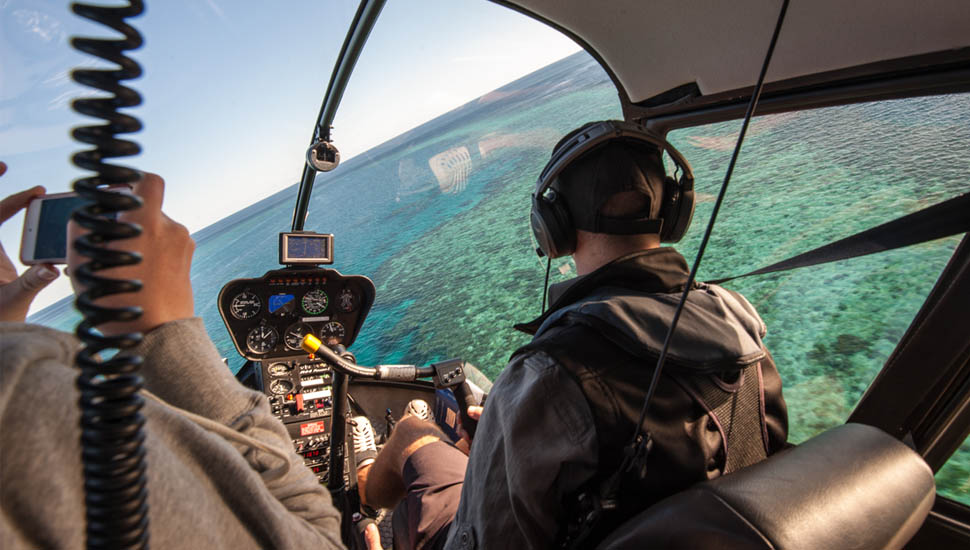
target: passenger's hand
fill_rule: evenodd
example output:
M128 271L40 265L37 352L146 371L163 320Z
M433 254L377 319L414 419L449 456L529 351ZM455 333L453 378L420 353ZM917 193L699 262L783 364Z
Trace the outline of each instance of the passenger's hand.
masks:
M467 454L469 454L472 442L472 438L464 428L463 426L459 425L459 432L461 439L455 446ZM480 420L483 410L483 406L469 406L467 409L468 416L473 420L477 422Z
M168 217L161 210L164 192L164 181L158 175L145 173L143 178L134 184L132 192L145 202L141 208L119 214L119 220L136 223L142 227L142 234L135 238L116 241L109 244L108 248L138 252L143 256L140 264L103 270L97 274L113 278L138 279L144 284L140 292L115 294L95 300L96 305L112 307L140 306L144 311L139 319L130 322L99 325L99 329L107 335L138 331L145 333L167 322L195 316L190 277L191 260L195 245L186 228ZM68 273L73 274L88 259L79 255L69 245L68 256ZM69 225L68 243L72 242L86 231L72 221ZM83 291L72 274L72 281L76 292Z
M59 271L52 264L38 264L32 266L19 276L13 263L0 243L0 321L23 322L26 318L30 305L37 294L59 276ZM0 201L0 224L5 222L19 211L25 208L32 199L45 193L45 189L39 185L30 189L14 194ZM6 172L7 165L0 161L0 177Z

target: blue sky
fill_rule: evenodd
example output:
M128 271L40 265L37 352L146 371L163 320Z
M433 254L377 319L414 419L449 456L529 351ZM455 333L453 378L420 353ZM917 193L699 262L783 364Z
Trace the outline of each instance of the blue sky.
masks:
M143 105L130 111L143 121L145 129L133 138L143 146L142 155L124 160L127 165L161 174L166 180L165 211L194 231L298 181L314 122L339 48L357 6L354 0L330 0L265 2L232 0L167 0L147 3L147 12L133 22L145 38L145 46L132 54L144 68L145 76L129 84L145 96ZM572 41L531 19L482 0L389 0L360 60L334 122L334 138L345 159L579 49ZM66 1L0 0L0 156L11 168L0 181L2 195L41 183L51 192L65 191L81 173L70 164L69 157L80 146L69 138L70 127L90 122L69 109L70 98L91 93L69 81L69 69L95 62L71 50L66 41L70 35L106 36L108 31L72 16ZM11 257L18 256L22 217L18 215L0 228L0 240ZM71 292L66 280L59 280L39 297L31 311L36 311Z

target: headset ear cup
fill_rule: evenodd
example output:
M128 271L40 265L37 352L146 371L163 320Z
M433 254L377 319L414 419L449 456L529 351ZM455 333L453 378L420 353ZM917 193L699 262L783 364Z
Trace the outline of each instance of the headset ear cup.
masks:
M530 221L535 238L539 247L545 255L551 258L556 258L568 255L575 251L575 232L568 212L561 199L557 197L551 200L544 198L534 198Z
M685 234L691 223L695 204L694 190L682 190L677 216L677 223L669 236L669 242L679 242Z
M694 208L694 192L691 185L687 185L683 182L678 182L668 175L665 180L664 201L661 216L664 220L660 236L662 242L674 243L681 240L689 227L692 219Z
M660 209L658 215L663 221L660 236L661 242L670 242L669 236L676 224L678 213L675 207L679 199L679 189L675 180L669 176L664 176L663 195Z

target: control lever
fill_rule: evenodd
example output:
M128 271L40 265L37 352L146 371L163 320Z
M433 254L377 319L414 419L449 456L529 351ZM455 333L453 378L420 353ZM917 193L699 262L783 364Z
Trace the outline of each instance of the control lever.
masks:
M301 343L302 349L313 356L318 354L331 365L335 371L353 376L378 380L414 381L420 378L432 377L437 389L450 388L454 393L459 406L462 425L469 436L473 437L478 423L468 415L467 407L478 405L464 374L464 362L460 359L450 359L424 367L412 365L381 365L374 367L359 365L349 362L331 350L312 334L306 334Z
M470 437L474 437L477 426L477 421L472 419L468 414L468 407L478 405L464 374L464 362L460 359L450 359L445 361L431 365L435 372L433 380L437 389L450 388L454 393L459 406L459 410L462 426Z

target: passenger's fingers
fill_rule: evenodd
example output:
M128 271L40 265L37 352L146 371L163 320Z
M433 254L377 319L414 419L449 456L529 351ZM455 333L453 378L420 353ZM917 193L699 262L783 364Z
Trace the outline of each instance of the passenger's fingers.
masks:
M26 207L32 199L45 193L45 188L42 186L36 186L7 197L0 201L0 224L6 221L22 209Z
M17 279L0 287L0 321L24 321L31 303L36 295L58 277L59 272L52 264L40 264L32 266Z
M17 277L17 269L6 253L1 242L0 244L0 284L5 284L14 281Z
M483 406L469 406L467 409L468 416L473 420L480 420L483 410Z
M161 211L164 194L165 182L161 177L155 174L146 172L142 174L142 178L132 184L132 192L143 200L142 210L147 211Z

